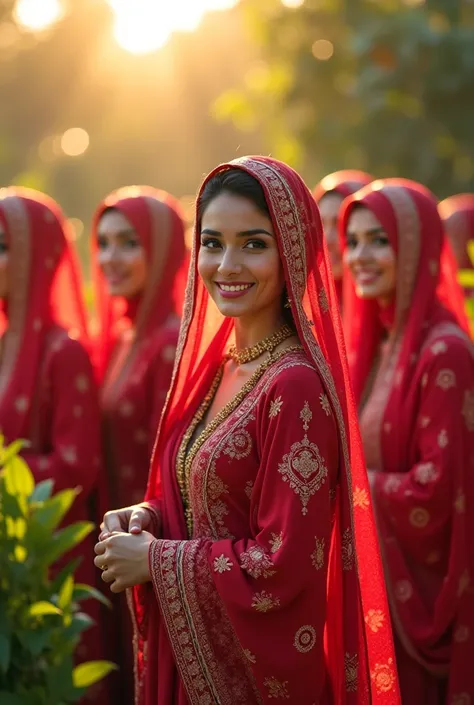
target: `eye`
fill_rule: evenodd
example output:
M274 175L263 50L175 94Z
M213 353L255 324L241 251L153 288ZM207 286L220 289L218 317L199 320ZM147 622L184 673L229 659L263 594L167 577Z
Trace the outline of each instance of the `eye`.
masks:
M125 239L123 243L125 248L130 249L134 249L140 247L141 247L141 243L137 238L133 237L129 237Z
M348 235L346 241L346 245L347 249L355 249L357 246L357 238L354 236Z
M384 234L381 234L373 238L374 245L375 244L379 246L386 246L390 245L390 242L388 236Z
M201 240L201 246L208 249L218 249L221 245L221 244L218 239L209 237L203 237Z
M266 243L261 240L255 239L246 242L245 247L245 249L266 249L267 247Z
M97 245L100 250L103 250L107 248L108 247L108 243L107 238L99 235L97 238Z

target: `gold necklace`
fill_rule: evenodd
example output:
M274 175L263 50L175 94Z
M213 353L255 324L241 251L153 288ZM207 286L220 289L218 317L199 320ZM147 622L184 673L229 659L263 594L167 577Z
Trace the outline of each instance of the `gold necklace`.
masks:
M200 406L184 435L177 454L176 469L178 483L182 499L189 538L193 533L193 518L189 492L189 481L192 464L199 450L205 442L225 419L236 409L261 378L268 367L285 355L289 353L302 350L302 346L298 344L286 348L264 360L241 389L221 410L207 425L194 441L188 451L189 445L197 428L202 421L211 404L222 378L225 361L219 369L206 396Z
M287 324L284 324L279 330L252 346L250 346L238 351L235 345L231 346L227 354L229 358L233 360L238 366L252 361L258 358L265 352L272 353L278 345L288 338L295 334L294 330Z

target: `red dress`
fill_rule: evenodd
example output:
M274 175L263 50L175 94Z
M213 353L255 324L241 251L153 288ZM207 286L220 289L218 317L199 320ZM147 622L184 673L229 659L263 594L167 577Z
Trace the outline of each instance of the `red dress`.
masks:
M0 203L0 218L7 234L9 267L12 277L4 312L0 382L0 426L7 442L20 438L28 439L30 445L23 455L33 473L36 483L51 477L54 481L54 491L75 487L83 488L67 516L67 522L93 519L89 501L96 483L100 465L100 445L98 396L91 363L85 347L85 315L81 296L80 281L72 249L66 240L67 225L57 205L41 193L17 188L4 191ZM67 557L80 556L82 560L75 574L76 581L93 585L97 582L92 560L95 537L91 535ZM101 628L97 626L85 633L78 655L82 661L103 657ZM89 600L85 609L97 620L99 616L98 604Z
M136 629L136 701L145 705L181 705L291 702L297 704L400 703L383 578L360 443L351 402L336 297L317 207L300 177L283 163L261 157L247 157L217 168L237 167L252 174L264 188L285 270L286 285L301 346L270 358L216 418L196 437L197 424L214 386L233 327L232 319L224 319L212 304L195 268L200 234L196 232L174 377L159 431L146 497L154 512L156 540L150 548L151 583L131 591Z
M474 484L470 475L474 467L474 350L467 334L460 290L448 251L443 251L443 230L434 197L421 186L402 180L384 180L359 192L356 197L345 202L341 225L343 233L354 202L368 206L381 222L397 252L397 287L394 305L382 313L374 301L352 301L353 317L348 321L347 340L351 359L355 392L361 406L361 427L368 468L375 470L373 494L382 545L393 624L397 638L399 675L403 701L408 705L464 705L474 699L474 676L472 670L472 640L474 636L474 604L470 579L474 572L473 553L469 546L474 534ZM363 347L356 336L363 330ZM387 331L383 345L384 327Z

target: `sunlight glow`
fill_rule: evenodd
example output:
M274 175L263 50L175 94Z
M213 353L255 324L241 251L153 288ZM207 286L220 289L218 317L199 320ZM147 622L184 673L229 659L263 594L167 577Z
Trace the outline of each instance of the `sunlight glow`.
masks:
M179 31L190 32L196 30L205 14L210 11L218 11L227 10L237 5L238 0L107 0L115 15L114 35L117 42L124 49L133 54L146 54L157 50L165 45L172 33Z
M17 0L14 10L14 18L19 25L30 31L41 31L46 29L56 22L61 19L64 14L64 8L59 0Z

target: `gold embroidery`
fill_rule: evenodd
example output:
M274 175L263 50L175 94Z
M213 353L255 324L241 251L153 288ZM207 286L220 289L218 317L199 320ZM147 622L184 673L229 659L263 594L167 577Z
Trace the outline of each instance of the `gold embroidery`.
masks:
M443 354L447 351L448 347L446 343L444 341L440 340L441 341L436 341L431 347L431 352L435 355Z
M384 492L387 494L395 493L400 489L402 482L401 478L394 474L389 474L384 483Z
M273 533L271 534L270 549L272 554L276 553L281 547L283 543L283 532L278 533L280 534Z
M351 655L346 652L344 660L345 666L345 674L346 690L349 692L356 692L358 685L358 666L359 668L358 658L357 654Z
M233 566L233 564L231 560L223 554L219 555L221 556L215 558L213 563L214 567L214 571L221 574L225 572L230 571Z
M465 513L466 502L465 501L465 494L464 494L462 489L460 488L459 487L454 504L454 506L456 510L459 514L461 514Z
M376 634L384 625L385 617L384 613L380 610L370 609L365 616L365 621L369 628Z
M468 641L470 637L470 628L466 625L459 625L456 630L454 634L454 638L455 642L460 643L464 643Z
M412 526L416 528L425 528L430 520L430 516L427 510L420 507L416 507L411 510L409 519Z
M322 393L320 395L320 400L321 406L326 415L329 416L331 415L331 408L329 400L326 394Z
M239 460L249 456L252 450L252 439L248 431L244 429L240 429L231 434L224 449L223 453L233 459Z
M416 482L422 485L425 485L436 480L439 475L437 470L432 462L424 463L418 465L415 469L414 474L414 478Z
M463 692L463 693L453 695L450 705L471 705L471 697L467 692Z
M469 586L470 584L470 578L467 568L462 574L459 581L457 593L458 597L462 596Z
M280 682L276 678L273 677L264 679L264 686L266 686L268 690L268 699L289 699L290 697L288 691L288 681Z
M426 428L430 423L431 419L429 417L425 416L422 416L420 420L420 425L422 428Z
M313 649L315 645L316 641L316 632L314 628L310 625L304 625L298 629L295 635L294 641L294 645L298 652L303 653L307 653Z
M455 374L452 370L448 369L443 369L438 372L436 382L436 386L440 387L443 391L447 391L451 388L456 387L456 378Z
M62 457L66 463L72 465L76 464L78 459L77 456L77 452L76 448L72 446L63 447L60 452Z
M281 396L280 396L276 399L271 401L270 405L269 414L269 418L274 418L280 413L283 403Z
M255 655L252 654L249 649L244 649L244 654L250 663L254 664L256 663L256 659Z
M261 577L266 578L271 577L276 572L271 558L261 546L254 545L240 555L240 562L241 568L254 578L257 579Z
M311 556L312 565L316 570L320 570L324 566L325 560L325 538L319 539L315 536L316 547Z
M275 598L272 594L265 591L258 592L253 597L251 605L256 611L264 613L268 612L276 607L280 606L280 601L279 597Z
M342 558L343 570L347 571L352 569L354 565L355 554L352 533L350 528L347 528L344 532L342 538L341 552Z
M370 506L370 502L369 497L367 490L362 488L356 487L353 496L353 500L354 506L358 506L362 509L366 509Z
M318 295L319 303L320 307L323 314L328 312L329 310L329 302L327 294L324 288L325 287L322 287L319 292L319 297Z
M390 658L386 664L376 664L374 668L371 672L371 677L379 694L388 692L392 690L395 683L396 679L393 667L393 660Z
M300 497L303 516L309 512L307 506L311 497L324 483L328 474L328 470L317 445L308 440L307 432L313 415L306 401L300 415L305 433L303 440L292 445L289 453L285 454L278 468L278 472L282 475L284 481L289 483L290 488Z
M470 390L466 390L464 394L462 413L464 417L466 426L469 432L474 431L474 393Z
M442 430L441 430L438 436L438 443L439 447L443 449L443 448L447 447L448 443L449 443L447 431L444 429Z
M413 594L413 588L411 584L408 580L399 580L395 585L395 596L397 600L403 603L407 602L411 598Z
M15 401L15 407L16 411L20 413L24 413L28 410L29 406L29 400L28 398L24 396L19 396Z
M89 380L87 376L85 375L78 375L75 382L76 388L79 392L84 393L89 390Z
M250 480L251 481L247 481L244 492L249 499L251 499L254 483L254 482Z

